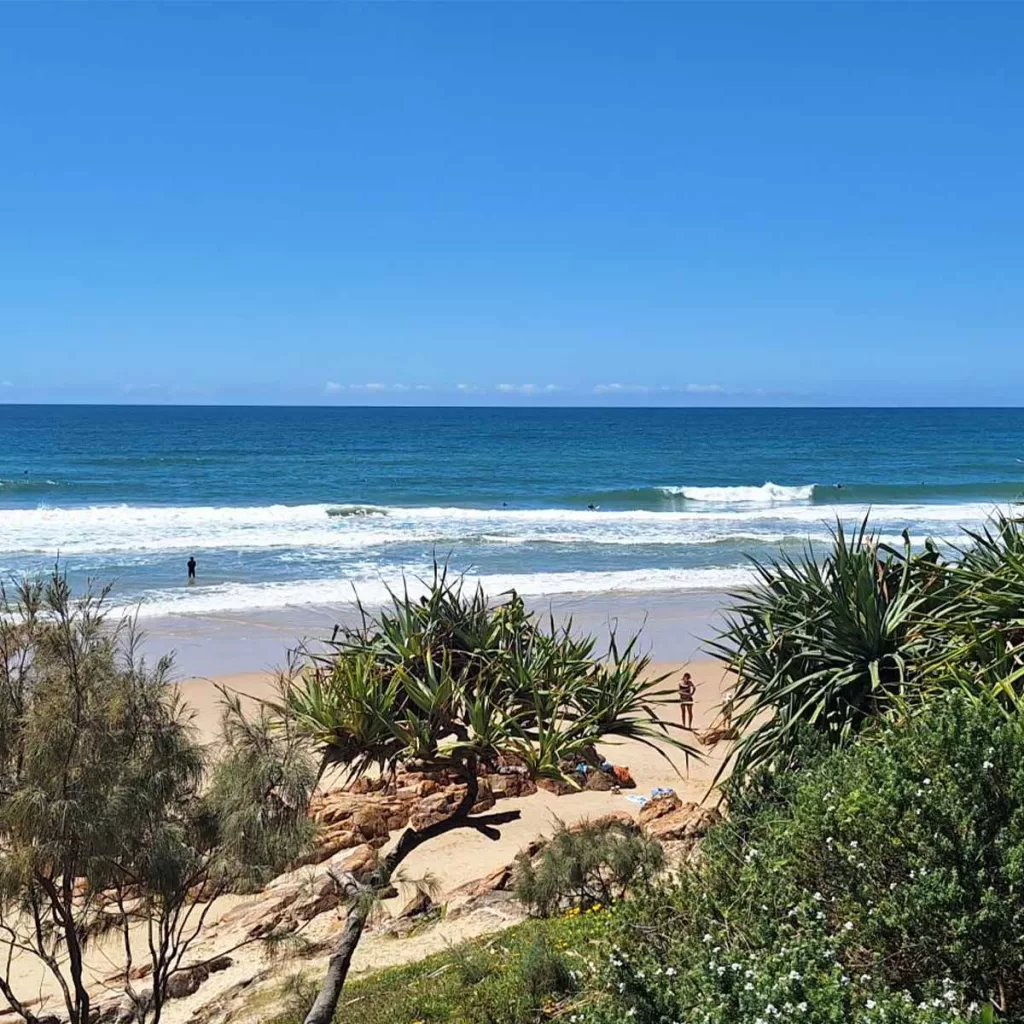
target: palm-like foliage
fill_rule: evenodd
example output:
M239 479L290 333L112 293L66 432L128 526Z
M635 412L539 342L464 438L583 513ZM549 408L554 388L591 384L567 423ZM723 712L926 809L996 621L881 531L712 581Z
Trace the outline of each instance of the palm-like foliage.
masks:
M942 639L925 671L936 685L958 685L970 698L987 699L993 696L1011 710L1023 707L1021 692L1024 675L1024 519L998 510L980 531L965 531L967 542L959 552L959 558L944 567L945 580L940 604L929 612L930 629Z
M726 615L726 625L708 647L737 677L730 697L732 724L740 735L730 758L734 771L742 773L787 749L802 724L814 726L836 744L843 743L868 720L896 711L911 680L911 669L930 647L931 640L921 621L921 609L932 599L922 581L936 572L934 548L914 557L907 540L902 552L886 547L868 532L867 519L849 535L839 521L834 529L832 548L819 560L810 546L799 561L785 554L768 563L755 562L756 580L750 588L733 595L734 603Z
M542 625L514 592L493 604L479 587L470 590L437 565L422 598L412 598L407 587L391 596L391 605L376 617L364 613L357 629L338 631L323 651L309 655L304 673L289 682L280 711L320 746L325 764L337 763L354 777L374 767L386 774L403 767L450 771L465 781L466 794L449 818L420 829L408 828L369 881L370 889L385 886L405 856L419 845L452 828L469 827L495 838L494 826L518 818L518 811L472 817L480 772L511 759L535 777L565 778L565 768L588 756L596 743L606 738L635 740L657 748L674 748L686 757L699 754L671 734L679 726L659 719L656 706L670 694L648 678L649 658L639 655L635 638L621 649L613 637L607 655L599 657L594 638L576 636L571 624L558 628L552 620ZM327 1024L333 1014L366 919L365 902L355 901L306 1024Z
M598 657L594 638L576 636L570 623L560 628L550 620L544 628L515 593L492 605L479 587L470 590L438 566L425 596L416 600L407 590L392 594L391 606L375 618L364 613L358 628L338 632L322 652L310 655L305 672L288 686L284 710L323 750L325 762L341 764L354 776L374 767L387 773L402 765L467 772L470 765L493 765L501 756L515 756L535 777L562 777L562 763L575 760L599 739L612 737L674 747L686 757L697 753L671 734L677 727L658 718L656 704L671 694L648 678L649 658L637 654L636 637L620 650L613 636L606 657Z

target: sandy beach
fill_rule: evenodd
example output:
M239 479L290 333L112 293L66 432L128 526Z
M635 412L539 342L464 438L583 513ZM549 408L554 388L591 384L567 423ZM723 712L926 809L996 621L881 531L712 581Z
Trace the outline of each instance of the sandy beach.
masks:
M488 875L513 861L518 851L537 837L550 833L559 820L569 824L614 812L639 813L638 804L627 797L648 794L656 787L673 788L683 801L702 801L719 765L719 754L709 753L704 762L689 761L670 748L660 751L632 741L603 745L599 749L611 763L628 766L637 789L619 792L583 792L560 797L542 790L528 797L502 800L501 810L519 810L519 819L502 827L499 841L490 840L471 830L448 833L414 852L403 865L403 877L412 880L428 875L443 894ZM186 665L236 666L239 671L181 674L173 682L193 712L195 729L215 754L220 725L221 687L251 702L271 698L276 689L273 665L283 665L294 635L321 636L332 615L323 609L303 620L303 612L295 609L248 620L167 621L148 631L147 641L151 655L166 650L168 638L188 639ZM721 702L724 677L720 664L703 658L658 657L664 652L698 651L698 634L706 636L716 604L709 596L695 606L688 594L678 605L661 595L653 602L632 594L599 602L593 598L561 604L557 612L600 636L615 622L623 634L644 626L643 641L653 660L648 671L652 681L664 677L658 688L674 686L684 669L690 671L696 683L694 726L697 733L712 724ZM392 964L413 961L454 943L505 927L510 918L483 911L449 919L399 941L386 935L369 934L358 948L352 967L355 975ZM169 1002L164 1019L173 1023L194 1019L198 1009L240 985L272 985L280 966L269 966L258 944L235 950L232 967L211 977L194 997ZM120 952L106 942L92 944L88 961L97 994L117 987L113 978ZM260 897L221 899L210 916L210 941L199 944L196 954L213 955L225 938L224 914ZM314 942L326 943L342 921L335 911L311 920L307 937ZM40 977L36 963L22 957L15 970L42 996L52 996L50 980ZM329 869L328 862L284 876L276 884L309 884ZM395 915L413 890L407 885L399 885L399 896L384 903L386 911ZM664 718L678 721L679 705L674 699L664 706ZM315 968L316 958L299 960L287 970ZM198 1019L218 1020L222 1009L214 1009ZM328 774L323 784L328 790L339 783Z

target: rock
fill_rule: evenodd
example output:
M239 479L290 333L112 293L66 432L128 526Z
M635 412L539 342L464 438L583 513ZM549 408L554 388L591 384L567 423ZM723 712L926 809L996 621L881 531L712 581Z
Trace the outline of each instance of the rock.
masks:
M416 795L421 798L429 796L437 792L439 787L436 781L428 778L424 778L416 785Z
M228 969L233 966L234 962L233 958L228 955L222 955L210 961L205 965L210 974L217 973Z
M289 916L300 921L305 921L335 908L342 902L342 895L333 877L329 874L323 874L314 880L311 885L302 889L298 897L289 907Z
M609 791L618 787L618 784L610 774L599 770L588 772L585 789L589 791Z
M574 828L579 828L584 824L588 824L593 827L601 828L618 827L627 832L635 833L640 831L640 827L636 819L627 811L612 811L589 820L589 822L582 822Z
M361 836L363 840L368 841L379 838L387 839L389 835L387 820L378 808L373 806L363 806L356 811L351 819L354 832Z
M432 811L418 812L411 817L409 821L409 826L418 831L445 820L451 816L449 808L439 811Z
M205 966L199 966L192 968L187 968L177 971L169 976L166 983L166 995L168 999L177 999L186 998L196 992L200 986L209 976L209 969Z
M563 796L579 792L579 790L564 780L541 778L536 781L537 788L553 793L557 796Z
M432 902L429 895L424 892L418 892L409 900L408 900L399 913L397 917L405 919L421 916L427 913L432 907Z
M694 842L704 836L710 828L721 820L721 813L712 807L702 807L694 803L686 803L669 813L659 816L645 824L645 832L649 836L660 841L669 841L682 840Z
M359 882L365 881L377 864L378 860L376 850L369 843L358 847L351 853L346 854L335 866L332 862L332 868L340 871L349 873Z
M641 809L638 816L639 824L644 825L658 818L678 810L682 805L678 797L674 792L651 799Z
M494 807L496 799L490 786L486 778L482 778L478 780L478 792L477 799L472 808L473 813L483 812Z

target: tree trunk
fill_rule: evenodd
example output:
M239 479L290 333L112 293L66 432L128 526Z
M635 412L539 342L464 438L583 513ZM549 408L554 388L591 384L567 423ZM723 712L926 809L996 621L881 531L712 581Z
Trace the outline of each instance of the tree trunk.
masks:
M369 900L357 900L350 909L345 928L330 958L326 976L314 1004L305 1018L304 1024L331 1024L332 1019L348 973L352 957L360 939L370 908Z

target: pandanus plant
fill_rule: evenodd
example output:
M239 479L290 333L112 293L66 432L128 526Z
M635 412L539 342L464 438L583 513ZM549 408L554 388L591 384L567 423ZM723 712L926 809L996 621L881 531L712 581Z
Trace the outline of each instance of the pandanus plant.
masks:
M325 979L305 1024L328 1024L334 1012L372 903L367 897L386 888L399 865L414 849L456 828L474 829L490 838L499 838L498 827L518 818L519 811L472 814L479 795L478 775L510 759L535 778L565 779L564 765L574 764L600 741L629 739L688 757L700 755L671 732L680 727L659 717L658 708L671 694L648 676L649 659L639 653L635 636L621 649L612 635L607 653L599 656L595 638L578 636L572 626L540 621L514 592L495 602L436 565L423 597L411 597L408 587L391 595L390 606L377 615L363 614L358 628L338 631L323 651L308 656L304 672L287 684L281 710L320 747L324 765L339 765L351 780L373 768L385 775L404 769L450 772L466 786L464 795L450 816L421 828L407 827L365 882L356 886L345 927L331 955Z
M809 547L799 559L784 554L766 563L754 561L755 581L748 589L735 593L722 630L707 646L736 677L729 698L732 725L739 735L718 776L729 768L740 776L795 747L801 726L812 726L836 745L846 742L864 723L901 710L913 671L933 644L922 613L934 599L929 581L938 578L934 547L914 556L905 536L903 551L884 546L868 530L866 519L849 534L840 520L834 529L831 548L821 557Z

